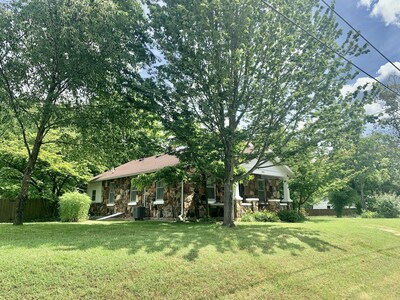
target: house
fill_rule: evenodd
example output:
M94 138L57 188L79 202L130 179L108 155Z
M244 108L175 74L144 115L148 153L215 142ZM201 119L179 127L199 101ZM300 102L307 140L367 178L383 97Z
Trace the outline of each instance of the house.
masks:
M92 200L90 215L106 216L115 213L123 213L127 217L132 215L134 209L140 206L146 207L148 216L155 218L175 218L179 216L186 217L196 215L200 217L205 216L207 207L203 195L207 195L211 216L220 216L223 212L223 184L212 179L207 180L206 188L198 188L194 182L181 182L171 185L166 185L161 181L155 182L146 188L141 190L131 185L131 179L136 176L155 172L164 168L179 165L179 159L172 155L164 154L131 161L96 176L88 183L87 192ZM252 179L242 184L237 184L234 189L233 196L235 203L235 217L239 217L247 210L256 211L260 209L278 210L291 204L288 178L292 175L292 171L286 166L277 166L269 162L252 171ZM250 171L254 166L255 160L241 166Z

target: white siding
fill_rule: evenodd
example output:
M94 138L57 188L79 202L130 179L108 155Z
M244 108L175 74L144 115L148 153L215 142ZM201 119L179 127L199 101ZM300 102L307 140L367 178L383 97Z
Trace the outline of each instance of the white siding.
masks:
M93 191L95 191L95 201L92 201L92 203L101 203L102 199L102 182L89 182L87 188L87 193L92 200Z

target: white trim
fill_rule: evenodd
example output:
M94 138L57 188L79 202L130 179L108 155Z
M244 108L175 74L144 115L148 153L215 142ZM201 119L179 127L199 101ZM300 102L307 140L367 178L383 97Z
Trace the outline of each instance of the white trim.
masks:
M137 205L137 201L133 202L129 202L128 205L129 206L133 206Z
M114 207L115 205L115 203L107 203L107 207Z
M115 194L115 183L113 182L109 182L109 191L108 195L107 204L115 204L116 199ZM110 202L111 197L110 197L111 195L112 194L113 194L113 198L112 200L114 201ZM111 187L113 187L113 192L111 193Z
M87 186L87 193L91 199L91 204L97 203L101 203L102 201L102 190L103 192L102 182L93 182L95 183L89 182ZM93 191L96 191L96 194L95 201L92 201L92 195Z
M246 202L256 202L257 201L258 203L259 199L260 198L246 198Z
M163 205L164 204L164 200L160 200L158 199L154 201L153 205Z
M215 181L210 178L206 181L206 193L207 199L209 204L217 202L216 201L216 186ZM207 191L210 187L210 190L212 187L214 194L213 192L214 196L213 198L208 198L208 191Z
M184 183L182 180L181 185L181 213L180 215L183 221L184 207Z
M278 199L268 199L268 202L279 202L282 200Z
M164 204L164 193L165 185L163 181L157 181L156 184L156 201L154 202L161 201L163 202L160 204ZM159 196L158 193L158 189L162 189L162 194L161 198L157 197Z

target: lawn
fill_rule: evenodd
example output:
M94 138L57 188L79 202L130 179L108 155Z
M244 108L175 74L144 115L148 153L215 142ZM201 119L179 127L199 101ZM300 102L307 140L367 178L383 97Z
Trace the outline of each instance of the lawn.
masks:
M89 222L78 224L52 223L28 223L18 228L9 224L0 224L0 299L208 299L400 299L400 219L313 218L302 224L268 223L239 223L233 230L216 224L191 224L144 222Z

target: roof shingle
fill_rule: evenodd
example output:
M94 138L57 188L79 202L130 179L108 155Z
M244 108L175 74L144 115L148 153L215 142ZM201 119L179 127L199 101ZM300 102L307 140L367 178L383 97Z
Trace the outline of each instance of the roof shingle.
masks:
M131 161L120 166L119 166L113 170L108 171L96 176L91 179L91 182L96 182L114 179L132 176L141 174L150 173L157 171L165 167L178 165L179 160L176 156L164 154Z

